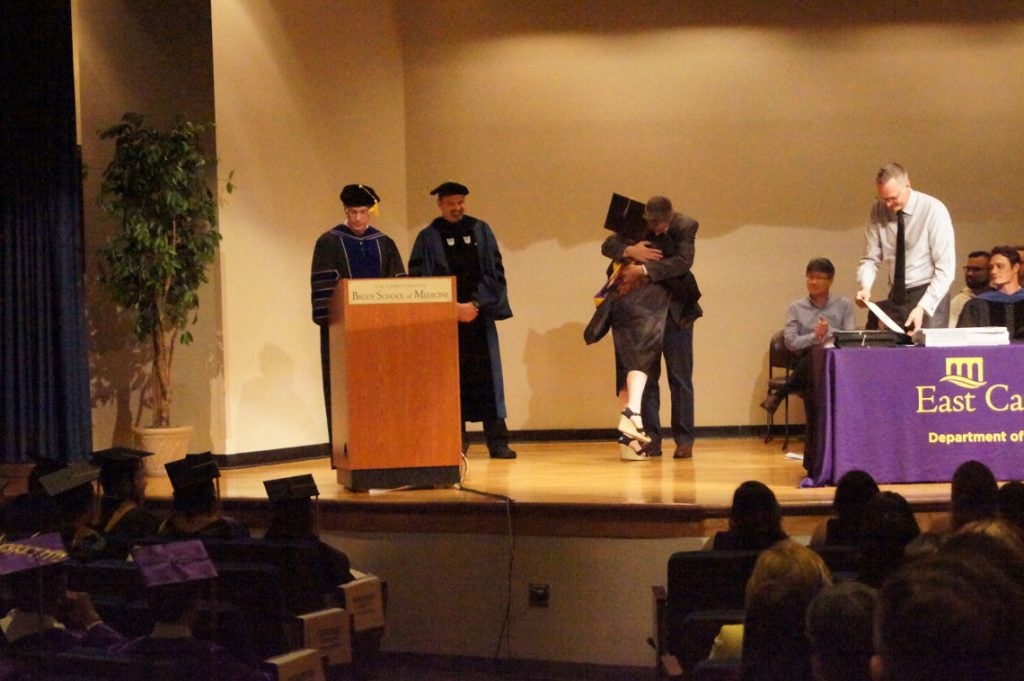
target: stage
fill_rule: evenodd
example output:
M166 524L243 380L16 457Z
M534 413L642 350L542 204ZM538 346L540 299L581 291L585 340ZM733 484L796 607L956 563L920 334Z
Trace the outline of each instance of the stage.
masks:
M798 488L805 473L801 461L786 457L778 438L765 444L759 437L698 439L692 460L675 460L670 456L650 461L624 462L618 459L617 444L611 441L512 443L519 455L516 460L491 460L482 444L472 445L463 464L462 484L455 488L349 491L339 484L327 458L222 470L220 489L225 512L260 528L267 513L263 480L311 472L320 491L319 506L321 530L336 532L373 532L507 534L512 521L516 535L625 538L705 537L724 527L734 488L745 480L758 479L771 487L783 507L785 528L793 536L809 535L816 523L830 512L834 488ZM882 485L905 496L920 517L948 509L949 483ZM166 507L171 492L166 478L149 478L147 494L156 510ZM802 452L802 441L790 442L790 451Z
M725 527L734 488L744 480L757 479L771 486L783 506L785 531L799 541L806 541L818 522L830 513L834 488L798 488L805 473L800 461L785 457L780 438L765 444L757 437L698 438L692 460L619 461L616 442L610 440L578 442L514 442L517 460L491 460L481 444L470 446L461 488L354 493L339 485L327 458L223 470L220 485L224 512L248 523L258 536L268 516L263 480L312 472L321 494L318 505L322 538L348 554L355 568L381 576L388 582L389 608L385 651L488 659L492 657L651 668L655 654L645 640L654 633L652 586L666 584L666 564L673 552L700 549L704 538ZM927 528L933 515L948 509L949 483L883 486L903 494L915 508L921 527ZM170 485L165 478L150 478L147 493L152 507L162 513L169 504ZM535 586L551 594L547 607L534 607L529 597ZM789 448L801 452L803 443L796 439Z

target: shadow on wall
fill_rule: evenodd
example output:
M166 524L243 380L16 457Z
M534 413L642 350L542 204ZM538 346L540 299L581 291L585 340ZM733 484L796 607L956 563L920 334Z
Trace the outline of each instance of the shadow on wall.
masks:
M113 404L115 412L111 443L132 443L133 412L139 413L140 405L136 403L133 410L131 402L133 398L138 402L141 398L139 391L147 380L146 367L151 366L152 354L148 346L139 343L132 337L130 316L119 311L105 299L97 300L97 296L90 296L91 302L87 307L87 328L90 345L90 383L91 403L93 410ZM94 438L98 441L105 442L107 438Z
M529 332L526 342L523 363L527 370L531 395L528 415L523 423L525 429L548 429L571 424L576 428L614 428L618 409L615 393L614 355L610 334L595 345L587 346L583 339L584 323L575 322L566 324L545 333Z
M87 326L90 343L90 382L91 404L93 411L114 404L114 416L109 439L101 433L94 433L94 442L128 445L133 443L132 428L136 426L148 427L150 415L144 389L149 379L152 362L152 351L146 342L137 341L132 333L130 316L119 310L105 296L105 292L92 282L96 295L90 296L91 303L87 306ZM208 325L202 330L194 330L195 341L184 350L180 344L176 345L173 386L172 425L191 425L194 429L189 451L204 451L212 449L210 404L212 399L208 380L202 383L203 395L191 391L194 386L185 378L194 365L188 356L197 353L204 359L206 376L220 376L223 371L223 339L221 334L207 332Z
M293 358L276 344L265 344L259 355L260 376L245 383L241 390L238 414L238 424L245 433L249 443L266 443L260 449L273 448L273 443L280 438L282 432L313 432L316 427L310 405L295 391L295 370ZM287 428L282 428L282 424L287 424Z

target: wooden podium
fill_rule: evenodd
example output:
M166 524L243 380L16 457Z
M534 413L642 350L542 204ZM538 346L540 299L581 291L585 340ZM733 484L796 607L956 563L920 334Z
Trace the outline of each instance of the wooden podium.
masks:
M448 486L458 483L461 446L461 424L455 284L454 277L401 277L385 279L341 279L331 302L329 331L332 417L332 464L337 470L337 481L354 491L407 486Z

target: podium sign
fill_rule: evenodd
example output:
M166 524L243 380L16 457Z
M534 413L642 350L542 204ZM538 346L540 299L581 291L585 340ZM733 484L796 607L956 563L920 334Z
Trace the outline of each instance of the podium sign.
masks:
M332 458L339 483L355 491L406 486L443 486L458 483L461 445L461 429L455 277L402 277L385 279L342 279L332 299L329 330L333 437Z

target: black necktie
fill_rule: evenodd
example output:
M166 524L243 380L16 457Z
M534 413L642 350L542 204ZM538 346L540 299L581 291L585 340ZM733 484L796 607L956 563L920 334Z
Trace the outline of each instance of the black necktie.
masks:
M894 303L901 304L905 302L906 298L905 245L905 231L904 214L902 210L897 213L897 236L893 285L891 294L891 298Z

